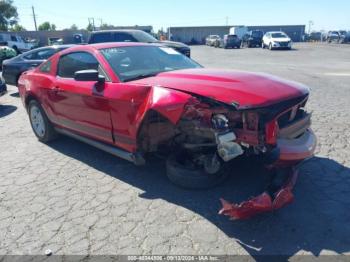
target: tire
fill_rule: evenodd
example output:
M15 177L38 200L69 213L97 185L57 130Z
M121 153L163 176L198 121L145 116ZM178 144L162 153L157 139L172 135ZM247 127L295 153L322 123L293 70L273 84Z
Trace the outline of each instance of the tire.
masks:
M13 48L16 52L17 56L18 54L19 56L20 52L17 47L18 46L13 46Z
M269 50L272 51L273 50L272 45L270 42L269 46Z
M190 189L207 189L218 185L224 181L227 177L228 173L225 167L221 167L219 171L215 174L211 175L207 173L202 169L196 168L190 168L186 166L179 161L179 155L171 155L166 162L166 172L167 176L172 183L183 188Z
M35 100L31 100L29 103L28 108L28 113L31 125L34 133L40 142L47 143L57 138L57 133L54 128L54 127L47 117L43 109L39 103Z

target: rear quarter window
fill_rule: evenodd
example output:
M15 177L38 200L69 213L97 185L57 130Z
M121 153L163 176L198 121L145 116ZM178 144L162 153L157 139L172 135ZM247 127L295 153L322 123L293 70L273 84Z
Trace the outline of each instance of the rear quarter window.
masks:
M111 33L99 33L91 35L91 37L89 43L97 43L112 42L114 41L113 36Z
M39 71L45 73L50 73L51 71L52 62L50 61L48 61L46 62L40 66Z

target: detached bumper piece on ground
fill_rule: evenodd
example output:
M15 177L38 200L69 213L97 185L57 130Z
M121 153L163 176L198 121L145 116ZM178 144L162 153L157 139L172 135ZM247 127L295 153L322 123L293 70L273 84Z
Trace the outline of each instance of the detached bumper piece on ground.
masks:
M247 219L261 213L273 211L281 208L287 205L293 201L294 197L292 190L296 182L298 175L298 171L294 168L288 168L287 173L286 180L284 181L282 186L276 190L272 182L271 187L260 195L252 198L239 204L231 203L221 198L222 207L223 206L219 213L220 214L228 216L233 220L240 219Z

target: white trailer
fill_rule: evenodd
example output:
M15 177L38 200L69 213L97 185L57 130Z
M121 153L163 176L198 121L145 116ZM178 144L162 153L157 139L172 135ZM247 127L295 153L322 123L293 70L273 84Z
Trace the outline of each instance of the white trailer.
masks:
M248 28L245 26L238 26L236 27L231 27L229 32L231 36L232 35L237 35L240 39L244 38L242 37L248 33Z

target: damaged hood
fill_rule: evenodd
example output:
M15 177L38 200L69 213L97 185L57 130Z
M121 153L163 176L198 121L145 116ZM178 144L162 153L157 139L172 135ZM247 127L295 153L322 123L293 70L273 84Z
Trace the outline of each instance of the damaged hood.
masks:
M306 86L290 81L284 80L275 76L259 73L251 73L238 71L218 70L202 69L191 69L174 71L161 73L154 77L150 77L135 81L132 83L147 85L160 86L210 98L227 104L234 105L239 108L250 108L266 106L276 103L306 95L309 91Z

